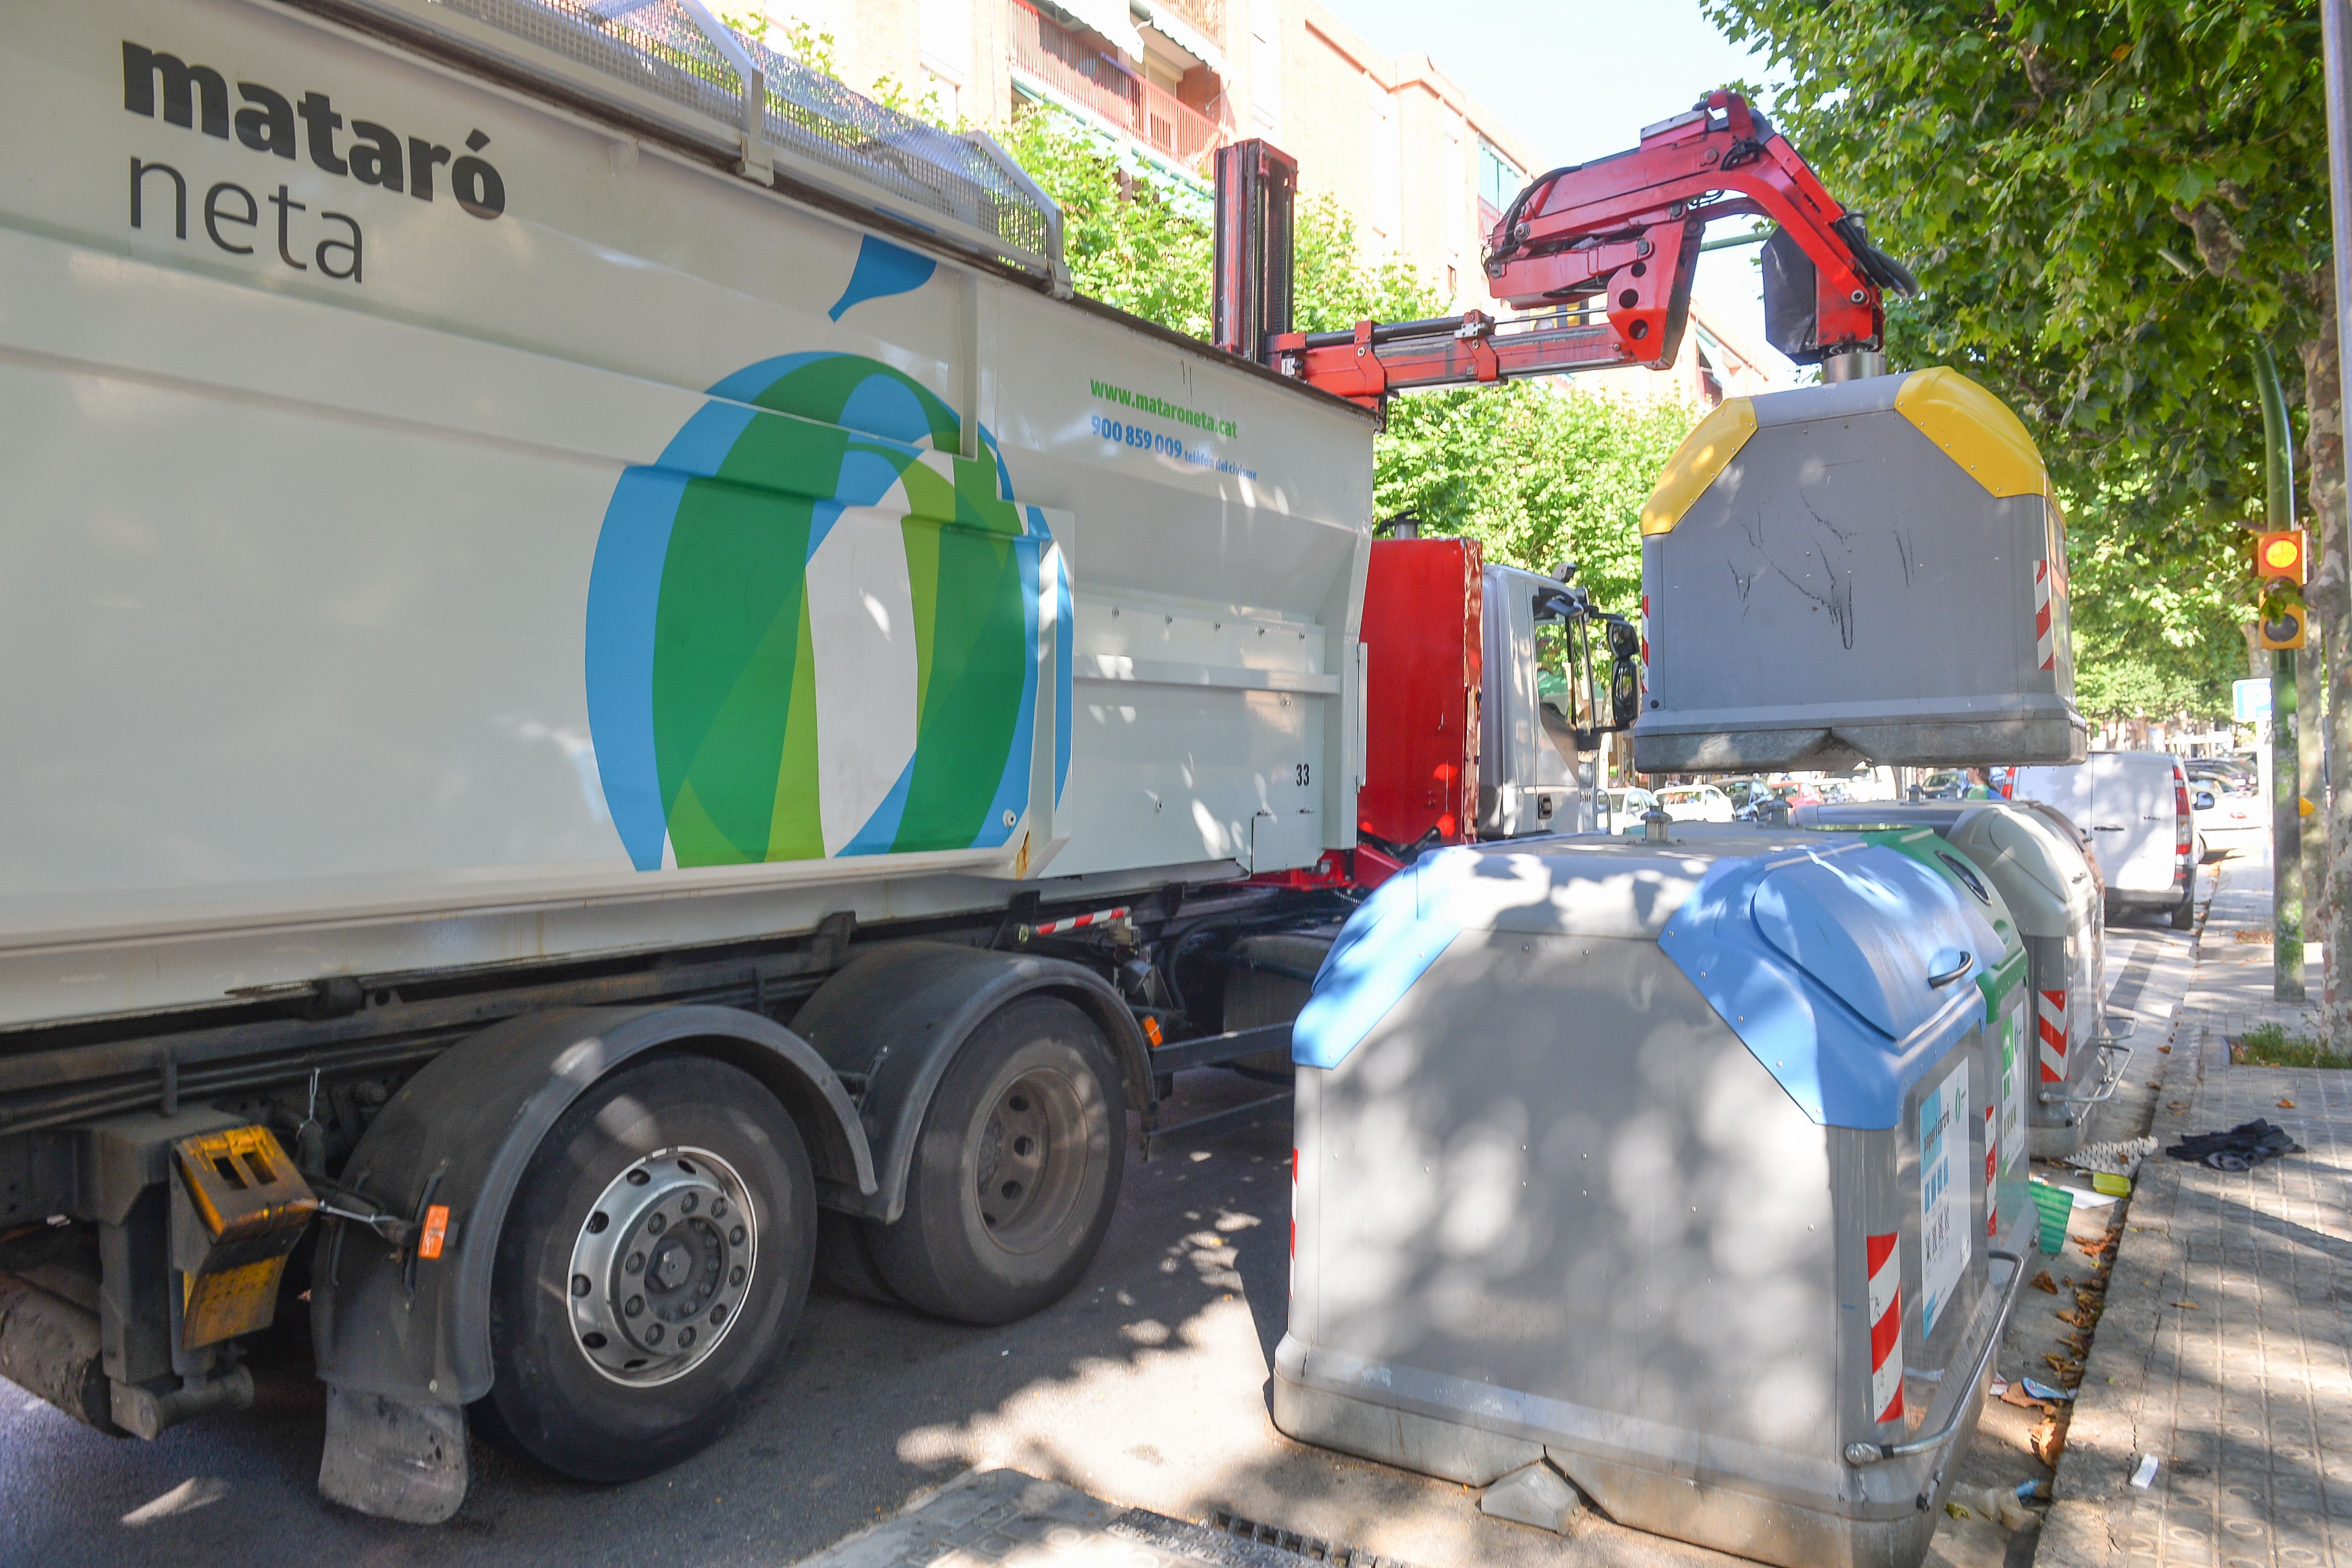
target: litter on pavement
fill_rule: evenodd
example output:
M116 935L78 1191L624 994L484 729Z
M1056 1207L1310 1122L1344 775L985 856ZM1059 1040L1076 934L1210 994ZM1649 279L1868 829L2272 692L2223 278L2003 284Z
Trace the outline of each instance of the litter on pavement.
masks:
M2159 1141L2151 1135L2128 1140L2110 1141L2086 1145L2057 1162L2093 1174L2108 1174L2128 1178L2135 1175L2140 1163L2158 1148Z
M2224 1131L2189 1135L2165 1151L2168 1157L2202 1163L2213 1169L2231 1172L2245 1172L2276 1156L2305 1152L2284 1129L2259 1118Z

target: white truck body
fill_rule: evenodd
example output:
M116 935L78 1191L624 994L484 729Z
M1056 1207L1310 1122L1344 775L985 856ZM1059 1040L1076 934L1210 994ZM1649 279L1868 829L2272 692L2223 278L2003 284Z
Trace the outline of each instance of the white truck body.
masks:
M2149 752L2094 752L2081 765L2019 768L2012 791L2015 797L2041 801L2058 808L2088 834L2111 906L2171 906L2182 899L2178 847L2184 836L2177 782L2179 761L2168 753Z
M0 175L0 463L11 479L0 597L0 800L17 826L0 849L0 1026L185 1005L327 975L588 954L791 931L844 910L865 921L1003 907L1014 881L1051 876L1065 891L1301 867L1352 841L1360 733L1356 638L1371 501L1369 416L985 265L908 244L519 89L502 89L275 0L21 7L0 40L0 122L23 156ZM370 16L530 51L457 5L369 0ZM727 138L719 109L647 108Z

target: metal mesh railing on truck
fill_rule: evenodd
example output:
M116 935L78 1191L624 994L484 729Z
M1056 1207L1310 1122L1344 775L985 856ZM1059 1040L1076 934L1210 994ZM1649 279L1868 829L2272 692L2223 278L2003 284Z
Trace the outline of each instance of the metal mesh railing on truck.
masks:
M641 93L648 93L765 142L745 153L772 153L784 164L897 200L916 218L944 217L992 242L1004 258L1038 276L1064 281L1060 215L1054 203L985 134L955 135L867 99L832 78L719 24L697 0L438 0L427 7L376 3L417 21L437 12L466 18ZM742 76L733 52L763 79L765 114L746 114Z

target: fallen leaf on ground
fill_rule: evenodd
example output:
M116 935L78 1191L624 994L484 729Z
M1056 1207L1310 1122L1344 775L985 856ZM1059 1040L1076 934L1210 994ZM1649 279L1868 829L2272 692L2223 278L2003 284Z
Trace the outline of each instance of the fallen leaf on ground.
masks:
M2169 1103L2168 1109L2176 1113L2185 1111L2188 1108L2187 1102L2176 1101Z
M2032 1287L2055 1296L2060 1289L2047 1269L2039 1272L2030 1282Z
M2011 1386L2000 1396L2002 1402L2021 1409L2038 1410L2046 1415L2055 1414L2055 1406L2048 1403L2032 1398L2015 1386Z
M2038 1460L2054 1468L2065 1447L2065 1434L2060 1419L2051 1415L2036 1426L2028 1439L2030 1449Z
M2053 1352L2044 1352L2042 1359L2063 1378L2070 1373L2079 1376L2081 1369L2080 1363Z
M2174 1308L2192 1310L2200 1310L2197 1302L2187 1300L2177 1300L2170 1303Z
M2168 1046L2161 1046L2158 1047L2158 1054L2171 1054L2172 1047Z
M2053 1315L2060 1321L2074 1327L2085 1327L2084 1320L2074 1309L2062 1309Z
M2283 1098L2277 1103L2279 1109L2295 1109L2295 1102L2290 1099Z
M2077 1360L2087 1355L2087 1343L2074 1335L2061 1335L2060 1340L2061 1345L2071 1352Z
M1971 1517L1971 1510L1960 1503L1954 1501L1948 1501L1944 1508L1947 1513L1955 1520L1966 1519Z

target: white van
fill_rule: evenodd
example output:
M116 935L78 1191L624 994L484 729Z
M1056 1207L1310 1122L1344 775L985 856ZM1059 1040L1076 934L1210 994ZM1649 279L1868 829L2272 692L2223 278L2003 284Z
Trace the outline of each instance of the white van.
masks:
M2174 930L2189 930L2193 922L2194 827L2187 778L2178 757L2157 752L2094 752L2079 765L2023 767L2017 771L2012 790L2014 797L2040 801L2057 808L2087 832L2105 884L2108 921L2126 912L2168 910Z

